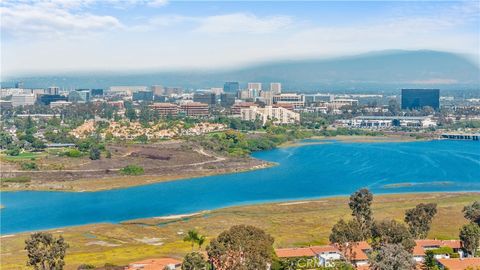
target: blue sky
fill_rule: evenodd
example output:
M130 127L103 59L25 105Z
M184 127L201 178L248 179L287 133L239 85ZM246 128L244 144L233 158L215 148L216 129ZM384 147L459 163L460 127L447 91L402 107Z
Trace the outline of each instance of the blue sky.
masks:
M2 76L26 74L36 72L141 70L146 69L219 69L278 59L321 58L356 54L380 50L401 49L413 50L422 49L449 51L465 54L477 59L480 51L480 0L460 1L369 1L309 1L305 2L293 1L217 1L211 2L193 1L139 0L3 0L0 4L1 20Z

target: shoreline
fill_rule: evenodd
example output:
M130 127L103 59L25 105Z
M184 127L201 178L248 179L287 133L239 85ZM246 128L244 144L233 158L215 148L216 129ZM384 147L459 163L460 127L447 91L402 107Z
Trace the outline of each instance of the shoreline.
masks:
M381 135L377 136L357 135L338 135L336 136L315 136L301 140L290 141L280 145L279 148L298 147L312 145L330 144L335 142L348 143L381 143L416 142L431 141L435 139L428 138L418 139L414 137L407 136L401 135ZM309 142L302 142L305 140L316 140Z
M67 257L65 270L76 269L81 263L89 263L98 267L108 263L123 265L133 261L163 256L181 258L191 250L191 245L183 240L185 233L194 228L207 237L207 242L224 230L235 224L244 224L257 226L267 231L275 240L275 247L299 247L327 243L331 228L338 219L351 217L348 206L348 195L335 195L312 199L282 200L224 207L213 210L177 215L170 215L130 220L119 223L109 223L105 222L53 228L44 231L57 235L62 235L72 248ZM374 194L373 206L375 218L379 220L386 218L403 219L404 211L413 207L419 203L438 203L438 213L433 223L429 237L441 239L458 239L458 229L466 222L461 211L464 206L480 198L480 192L463 191L461 192L429 192ZM26 232L7 233L0 236L2 242L1 269L17 269L24 265L25 254L21 252L24 247L24 241L33 231Z
M338 194L334 195L329 195L314 197L310 197L291 199L263 200L261 201L247 201L242 203L234 204L222 207L202 210L194 212L175 213L158 216L153 216L124 220L116 222L99 222L87 223L51 228L17 232L10 232L4 235L0 233L0 238L8 236L8 237L42 231L47 231L52 232L67 229L73 229L79 227L100 225L104 224L115 225L147 225L145 222L149 220L172 222L180 221L186 218L188 219L210 214L210 213L215 212L228 210L233 208L252 207L258 207L271 205L284 206L301 206L305 204L318 203L330 200L341 200L349 198L350 194ZM429 191L407 192L378 192L374 193L376 198L394 197L401 196L432 195L434 196L441 195L445 196L450 195L478 195L480 200L480 190L466 190L462 191L437 191L433 192Z

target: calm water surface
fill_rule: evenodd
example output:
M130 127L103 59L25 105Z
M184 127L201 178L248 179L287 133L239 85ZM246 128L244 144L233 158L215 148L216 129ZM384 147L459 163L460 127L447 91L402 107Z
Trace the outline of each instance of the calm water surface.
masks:
M367 187L376 193L429 192L440 191L480 191L480 143L468 141L432 141L428 142L393 143L334 143L285 148L255 153L256 158L277 162L279 166L266 169L242 173L198 178L109 191L77 193L61 192L1 192L1 203L7 208L0 210L1 234L3 234L100 222L117 222L137 218L194 212L234 205L272 201L300 199L349 194L361 187Z

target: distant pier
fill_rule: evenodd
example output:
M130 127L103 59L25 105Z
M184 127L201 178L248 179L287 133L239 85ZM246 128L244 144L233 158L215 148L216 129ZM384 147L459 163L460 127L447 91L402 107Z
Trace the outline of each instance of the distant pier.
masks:
M471 134L453 133L445 133L441 135L442 140L443 139L458 140L468 140L479 141L480 139L480 134Z

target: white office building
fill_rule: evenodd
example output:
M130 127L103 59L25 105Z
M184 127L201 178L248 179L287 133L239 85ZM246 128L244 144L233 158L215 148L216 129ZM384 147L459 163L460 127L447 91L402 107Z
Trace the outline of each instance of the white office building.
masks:
M254 83L248 83L247 88L249 90L256 90L258 92L262 90L262 83L258 83L252 82Z
M280 94L282 91L282 87L281 83L275 82L274 83L270 83L270 91L275 95Z
M14 107L21 106L32 105L34 104L36 100L36 96L33 94L13 94L11 99L13 108Z
M275 124L292 124L300 121L300 114L281 107L277 107L267 106L263 108L255 106L251 106L250 108L241 109L240 113L242 120L251 121L260 120L264 126L267 121L271 121Z

